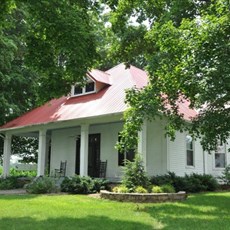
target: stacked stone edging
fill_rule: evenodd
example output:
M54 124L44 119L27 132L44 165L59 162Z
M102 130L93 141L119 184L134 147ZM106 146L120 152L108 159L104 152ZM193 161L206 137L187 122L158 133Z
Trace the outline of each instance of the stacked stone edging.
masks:
M154 203L172 201L182 201L186 199L188 197L187 196L186 192L180 191L182 192L174 193L120 193L110 192L105 190L101 190L100 193L101 198L109 199L112 200L128 202L147 203Z

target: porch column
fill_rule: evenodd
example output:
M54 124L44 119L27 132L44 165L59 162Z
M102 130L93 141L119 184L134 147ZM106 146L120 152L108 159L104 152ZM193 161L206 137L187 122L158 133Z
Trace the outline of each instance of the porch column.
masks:
M144 123L143 123L141 131L138 132L138 153L142 156L145 172L147 169L147 123L145 120Z
M80 152L80 176L87 176L88 174L88 141L89 129L89 125L87 124L85 124L81 126L81 135Z
M38 157L37 174L37 176L44 176L45 174L45 169L46 153L46 130L40 130L39 133L39 142Z
M10 163L11 149L12 135L8 134L6 134L4 140L4 144L3 161L3 178L7 178L5 177L9 176L10 172Z

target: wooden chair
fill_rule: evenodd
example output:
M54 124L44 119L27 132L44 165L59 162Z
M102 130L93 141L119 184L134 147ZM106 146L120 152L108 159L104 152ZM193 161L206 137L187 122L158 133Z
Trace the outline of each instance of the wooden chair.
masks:
M55 177L65 177L66 173L66 169L67 161L61 161L60 164L60 168L59 169L55 169Z
M106 176L107 164L107 160L105 161L100 161L99 168L99 178L105 178Z

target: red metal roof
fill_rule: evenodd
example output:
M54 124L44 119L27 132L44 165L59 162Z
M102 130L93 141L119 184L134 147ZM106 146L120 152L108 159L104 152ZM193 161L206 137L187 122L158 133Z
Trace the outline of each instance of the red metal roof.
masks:
M62 97L58 99L54 99L42 106L34 109L2 126L1 129L21 127L25 126L48 123L58 121L62 121L103 115L110 114L121 113L125 111L127 107L124 101L125 99L125 89L135 86L140 89L148 84L148 77L146 72L133 66L127 69L123 63L105 72L97 70L91 70L90 75L96 80L107 84L108 85L99 92L91 94L74 97ZM181 110L185 115L185 119L189 119L190 116L195 116L196 112L188 108L188 103L186 102L181 106Z

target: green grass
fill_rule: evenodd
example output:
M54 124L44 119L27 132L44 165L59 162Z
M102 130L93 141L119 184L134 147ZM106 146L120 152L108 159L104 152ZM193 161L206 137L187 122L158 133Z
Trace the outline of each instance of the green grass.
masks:
M117 229L121 230L130 229L134 230L157 229L171 229L175 230L182 229L204 229L208 230L213 229L230 229L230 193L224 192L220 193L210 193L194 195L189 196L187 201L175 203L151 204L144 204L122 203L98 199L86 196L80 195L0 195L0 229L9 230L13 229L18 230L35 229L53 229L57 230L68 229L68 230L75 229L97 229L104 230Z

